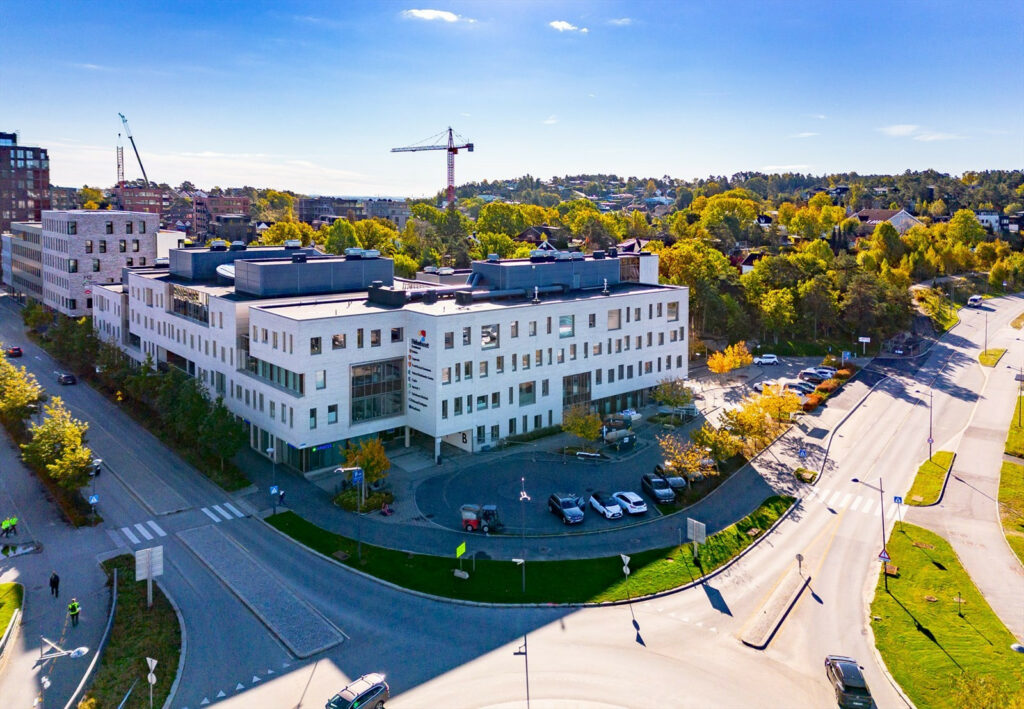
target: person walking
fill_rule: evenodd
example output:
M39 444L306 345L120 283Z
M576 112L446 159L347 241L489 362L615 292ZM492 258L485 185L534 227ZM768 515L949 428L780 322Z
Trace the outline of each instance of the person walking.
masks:
M78 623L78 618L81 608L81 607L76 598L72 598L71 602L68 606L68 613L71 619L72 626L77 627Z
M4 518L0 524L0 536L6 537L9 536L10 528L10 518Z
M17 516L14 516L10 519L9 534L17 535L17 524L19 520Z
M52 596L59 598L59 590L60 578L54 570L50 575L49 584Z
M284 505L285 497L285 492L282 488L279 492L278 497L278 504L280 505Z

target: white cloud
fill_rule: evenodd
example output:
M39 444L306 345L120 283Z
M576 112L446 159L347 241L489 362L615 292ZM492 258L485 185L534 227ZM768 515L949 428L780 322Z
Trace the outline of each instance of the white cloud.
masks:
M802 132L788 136L792 138L800 139L813 137L820 134L816 132Z
M556 115L551 115L546 119L542 121L543 124L548 125L553 125L558 123L558 119Z
M71 63L70 66L81 69L84 69L90 71L95 71L104 72L113 71L113 68L92 63Z
M953 140L961 139L964 137L959 135L948 133L929 131L923 131L913 136L913 140L927 142Z
M809 114L809 118L810 117L817 120L824 120L828 117L824 114L819 113L817 114Z
M624 18L610 19L607 23L616 26L630 26L633 22L632 18L626 17L622 17Z
M781 173L808 172L812 166L807 164L790 164L788 165L765 165L760 168L761 171L769 173Z
M559 32L579 32L585 34L589 31L587 28L580 28L566 21L560 20L549 22L549 26Z
M411 9L407 10L403 10L401 14L405 19L413 19L427 21L432 21L439 20L448 23L464 22L471 23L475 23L474 19L464 17L448 11L432 9Z
M913 124L892 124L894 125L885 126L878 129L881 132L887 135L895 137L903 137L911 135L917 131L920 126Z

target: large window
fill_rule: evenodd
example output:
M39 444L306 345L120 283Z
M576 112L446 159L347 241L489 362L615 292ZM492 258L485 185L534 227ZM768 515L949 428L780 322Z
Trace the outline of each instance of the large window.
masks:
M336 334L332 336L332 349L342 349L346 347L346 334Z
M519 405L524 406L531 405L536 403L536 387L534 381L519 383Z
M563 315L559 317L559 338L569 338L574 336L574 315Z
M678 321L679 317L679 302L668 302L667 305L667 320L671 322L674 321Z
M576 374L563 377L563 407L570 407L583 404L588 404L591 400L591 375L589 371L584 373Z
M310 337L310 355L318 355L322 353L322 342L321 337Z
M618 309L608 310L608 323L607 328L609 331L613 330L617 330L621 328L621 310Z
M176 314L206 325L209 321L208 300L208 294L184 286L172 285L172 311Z
M403 375L403 357L377 362L351 366L351 402L352 414L351 419L352 423L401 415L403 411L404 380Z
M491 325L485 325L481 327L481 345L482 349L493 349L499 347L499 325L495 324Z

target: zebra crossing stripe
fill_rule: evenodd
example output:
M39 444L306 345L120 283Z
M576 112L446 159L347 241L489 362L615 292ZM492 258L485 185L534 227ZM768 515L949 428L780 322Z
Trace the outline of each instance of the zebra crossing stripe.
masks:
M120 530L130 541L133 544L139 544L140 542L131 531L128 527L122 527Z
M163 537L167 536L167 534L155 521L151 520L146 523L153 529L153 530L158 536Z
M133 525L137 531L148 541L154 538L145 527L140 523Z
M230 503L224 503L224 507L229 511L237 518L243 518L245 515L236 508Z
M221 519L215 515L215 514L205 507L202 508L202 510L207 516L215 522L220 523Z

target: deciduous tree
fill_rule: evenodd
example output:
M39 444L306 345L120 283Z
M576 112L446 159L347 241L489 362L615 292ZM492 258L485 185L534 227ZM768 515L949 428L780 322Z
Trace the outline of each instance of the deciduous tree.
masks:
M590 412L588 408L583 406L575 406L563 414L562 429L580 438L584 449L588 448L588 443L600 436L602 421L598 414Z

